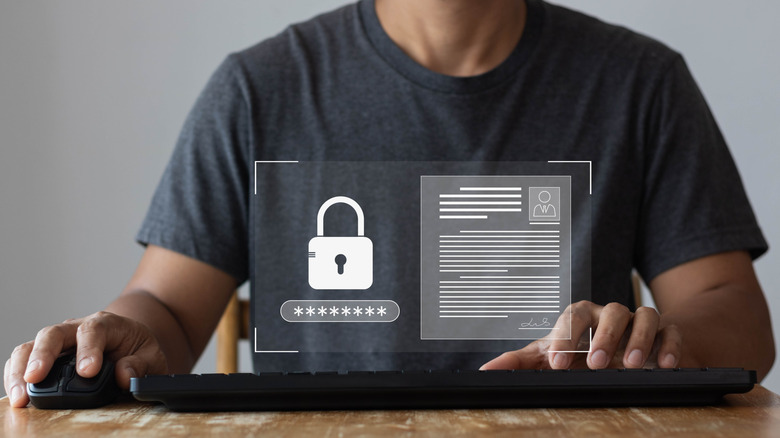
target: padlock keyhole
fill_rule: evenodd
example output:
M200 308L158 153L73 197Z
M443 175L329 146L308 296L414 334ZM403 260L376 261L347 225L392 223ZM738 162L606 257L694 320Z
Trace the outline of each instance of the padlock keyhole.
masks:
M342 254L338 254L335 258L335 262L337 265L338 274L341 275L344 273L344 265L346 264L347 260L346 256Z

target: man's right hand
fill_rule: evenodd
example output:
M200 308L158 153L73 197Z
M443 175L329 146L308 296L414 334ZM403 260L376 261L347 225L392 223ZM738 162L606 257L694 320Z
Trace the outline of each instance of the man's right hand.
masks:
M168 365L164 354L151 330L145 325L137 321L108 312L102 311L83 318L68 320L60 324L47 327L39 331L34 341L27 342L16 347L4 367L4 385L12 407L25 407L29 401L26 389L26 383L37 383L43 380L51 369L53 363L60 353L75 348L77 359L76 371L80 375L87 378L95 376L101 368L104 356L116 363L115 377L120 387L129 389L130 378L150 374L168 374Z
M34 340L18 346L5 364L4 385L13 407L22 407L27 404L26 383L36 383L43 380L60 352L75 349L77 357L77 373L84 377L93 377L99 372L104 356L116 363L116 378L121 388L129 388L130 377L148 374L188 373L208 342L227 303L237 286L236 279L219 269L181 254L149 244L133 276L119 297L107 306L106 310L81 319L71 320L42 329Z

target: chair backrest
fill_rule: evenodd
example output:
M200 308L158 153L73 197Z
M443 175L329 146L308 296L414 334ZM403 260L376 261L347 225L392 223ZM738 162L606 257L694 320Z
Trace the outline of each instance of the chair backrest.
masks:
M640 277L636 271L632 271L631 280L633 293L635 304L635 308L638 308L642 306L641 281Z
M217 328L217 361L216 368L218 373L236 373L238 370L238 341L241 339L248 339L249 333L249 302L238 298L237 291L232 296L220 321Z

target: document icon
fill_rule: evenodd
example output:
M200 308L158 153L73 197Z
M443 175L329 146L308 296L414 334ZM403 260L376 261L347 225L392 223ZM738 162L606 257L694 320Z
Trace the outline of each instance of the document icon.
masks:
M570 176L527 175L496 176L421 176L421 339L534 339L551 332L559 314L571 303L571 249Z

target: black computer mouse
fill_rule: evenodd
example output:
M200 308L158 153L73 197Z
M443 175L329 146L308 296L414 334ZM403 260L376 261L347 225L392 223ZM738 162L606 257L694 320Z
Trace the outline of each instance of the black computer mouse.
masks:
M76 373L76 356L72 354L67 354L56 359L49 374L40 383L27 383L27 389L32 405L41 409L85 409L101 407L114 401L121 391L116 382L114 371L114 363L104 359L100 372L94 378L84 378Z

